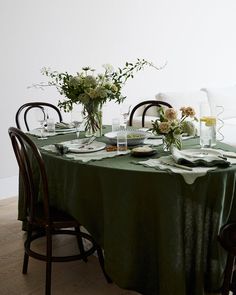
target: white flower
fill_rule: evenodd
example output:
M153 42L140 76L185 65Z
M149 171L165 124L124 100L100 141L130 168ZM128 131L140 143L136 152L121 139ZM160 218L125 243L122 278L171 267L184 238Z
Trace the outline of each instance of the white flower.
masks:
M114 69L112 65L110 64L104 64L103 67L106 71L108 73L110 73L114 72Z

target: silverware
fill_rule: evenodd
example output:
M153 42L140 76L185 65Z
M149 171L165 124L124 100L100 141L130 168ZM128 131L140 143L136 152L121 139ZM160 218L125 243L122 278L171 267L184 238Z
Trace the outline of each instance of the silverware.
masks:
M231 155L223 154L221 155L227 159L228 158L236 158L236 155Z
M93 143L95 141L96 137L97 136L93 136L89 138L88 141L87 141L77 148L79 148L79 149L87 147Z
M170 166L180 168L184 170L190 171L194 170L190 167L179 164L175 163L167 163L163 161L160 161L161 164Z

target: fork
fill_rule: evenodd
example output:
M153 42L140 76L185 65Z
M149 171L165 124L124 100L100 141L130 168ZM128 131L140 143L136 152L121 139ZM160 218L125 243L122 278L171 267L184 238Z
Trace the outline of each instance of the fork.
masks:
M79 149L89 146L91 143L92 145L93 140L94 142L96 138L96 136L92 136L90 139L80 146L78 147Z

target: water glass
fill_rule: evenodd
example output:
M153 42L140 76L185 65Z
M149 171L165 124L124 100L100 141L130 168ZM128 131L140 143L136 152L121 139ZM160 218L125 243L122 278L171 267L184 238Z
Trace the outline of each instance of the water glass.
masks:
M117 133L117 153L120 154L125 154L127 151L127 134L126 130L119 130Z
M55 131L55 123L53 118L49 118L46 120L47 128L47 132L52 133L56 132Z
M44 129L46 121L47 115L44 109L36 108L34 111L36 119L39 122L40 126L40 137L37 139L43 140L48 138L44 135Z
M74 109L76 110L72 110L71 115L71 122L75 128L76 132L76 138L79 139L80 133L83 123L83 115L81 111Z
M210 148L216 145L216 117L215 106L213 105L209 105L203 102L200 106L200 144L201 148Z
M112 132L114 132L119 131L120 127L120 119L118 118L113 118L112 121Z
M122 117L122 122L123 120L122 125L126 127L127 127L127 124L131 108L131 105L125 104L124 104L121 106L120 113Z

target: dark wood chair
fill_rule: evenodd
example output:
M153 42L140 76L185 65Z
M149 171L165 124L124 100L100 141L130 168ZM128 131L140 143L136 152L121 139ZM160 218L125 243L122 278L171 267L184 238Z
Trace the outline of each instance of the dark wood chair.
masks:
M26 129L28 131L30 130L27 118L29 113L31 110L36 108L41 109L45 120L47 119L47 113L46 108L50 109L54 112L57 117L59 122L62 122L62 116L60 110L54 105L50 103L44 102L30 102L23 104L18 110L15 116L15 120L17 128L22 130L22 127L20 122L23 121Z
M227 295L231 294L236 295L236 266L235 262L236 252L236 223L230 223L228 224L227 224L222 227L218 236L218 239L223 248L227 251L227 259L225 268L224 272L223 285L222 283L221 294L223 295Z
M29 256L46 262L46 281L45 294L47 295L51 294L51 274L52 262L62 262L76 260L82 260L87 261L87 257L97 251L99 262L102 270L108 282L111 282L104 269L104 261L102 249L90 235L80 230L81 224L70 215L55 208L50 205L50 198L48 188L48 184L47 175L44 162L41 153L31 139L19 129L12 127L10 127L8 131L16 158L18 163L21 179L23 183L27 216L27 237L24 246L24 251L23 274L27 274ZM52 235L74 235L77 240L79 249L78 254L70 256L53 256L52 250ZM37 252L31 248L31 243L35 240L44 236L46 236L46 255ZM38 201L37 193L37 189L34 185L33 177L35 177L35 173L37 173L41 179L41 187L42 197ZM83 244L83 239L88 240L91 244L90 248L85 250ZM34 163L32 168L32 163Z
M155 106L157 107L161 107L163 106L171 108L172 106L170 104L163 101L151 100L145 100L147 101L143 101L136 105L131 111L129 119L129 126L132 126L133 122L133 118L136 111L140 108L144 106L145 106L142 113L142 127L145 127L145 117L147 113L147 112L150 108Z

